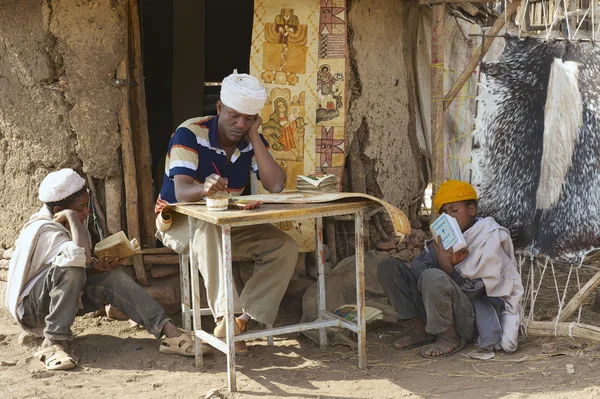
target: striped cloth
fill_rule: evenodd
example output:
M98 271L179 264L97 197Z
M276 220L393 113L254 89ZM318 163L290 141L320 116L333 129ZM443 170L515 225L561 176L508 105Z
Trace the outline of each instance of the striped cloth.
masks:
M203 184L206 178L212 174L216 173L212 163L217 166L222 176L228 179L228 187L232 195L241 195L248 181L250 171L259 172L252 145L246 137L240 141L228 164L226 154L219 143L218 132L218 116L208 116L189 119L182 123L171 137L165 163L165 174L161 190L155 206L157 216L168 203L176 203L174 180L174 175L185 175L193 177L196 184ZM261 134L263 141L268 148L268 143Z

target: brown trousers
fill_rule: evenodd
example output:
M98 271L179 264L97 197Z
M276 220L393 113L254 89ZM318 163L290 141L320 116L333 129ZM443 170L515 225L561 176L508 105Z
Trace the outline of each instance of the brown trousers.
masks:
M295 268L298 254L298 247L295 241L287 234L270 224L252 226L234 227L231 232L232 246L232 255L251 258L255 260L254 272L239 296L237 290L233 289L234 301L234 313L240 313L244 311L254 319L265 324L273 324L277 314L279 306ZM223 265L223 257L221 227L199 220L194 220L192 225L194 254L197 258L200 272L206 287L208 304L215 318L223 316L226 308L225 299L226 290L225 281L225 269ZM179 253L187 251L189 240L189 228L186 216L175 214L172 228L165 232L157 232L157 237L168 247Z

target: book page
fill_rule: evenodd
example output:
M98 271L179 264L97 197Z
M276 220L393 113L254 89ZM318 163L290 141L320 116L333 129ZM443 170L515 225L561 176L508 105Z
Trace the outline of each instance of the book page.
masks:
M96 257L101 260L110 259L108 260L119 259L125 259L135 255L141 254L141 249L136 239L129 241L124 233L121 231L108 237L96 244L94 251Z

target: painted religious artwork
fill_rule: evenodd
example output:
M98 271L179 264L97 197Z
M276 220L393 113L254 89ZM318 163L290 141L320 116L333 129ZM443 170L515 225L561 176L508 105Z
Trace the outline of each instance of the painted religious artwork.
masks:
M293 190L295 187L295 178L290 180L289 175L296 176L304 173L304 150L305 128L307 126L305 110L305 91L293 96L289 88L274 88L270 92L261 115L263 121L262 132L269 144L271 153L280 165L286 171L288 178L284 189Z
M326 127L324 126L320 128L321 133L316 140L316 151L319 156L319 165L322 170L324 169L329 173L334 173L330 169L344 164L345 156L345 140L343 127Z
M322 171L337 175L340 189L343 174L345 149L346 47L345 0L297 0L293 1L269 0L255 0L255 7L250 65L250 74L258 78L267 90L267 100L261 113L262 121L261 130L270 147L270 152L287 174L285 190L296 190L296 177ZM278 226L297 240L302 252L315 250L314 223L309 221L293 221ZM264 191L259 181L253 181L253 192L260 193Z
M341 72L332 73L332 69L330 64L322 64L319 68L317 86L318 102L316 120L317 124L324 122L336 120L343 125L344 119L343 117L344 113L344 74Z
M299 79L298 74L306 74L307 37L307 24L300 24L300 19L295 13L293 8L281 8L279 15L275 15L274 22L265 22L265 41L263 44L263 65L264 69L261 75L265 83L274 83L282 85L289 85L293 86L297 84Z

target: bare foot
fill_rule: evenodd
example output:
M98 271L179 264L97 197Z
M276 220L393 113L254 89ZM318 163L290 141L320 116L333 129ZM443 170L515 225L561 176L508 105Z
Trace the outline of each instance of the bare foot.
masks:
M453 325L451 328L444 332L438 335L438 339L434 343L428 347L423 349L420 353L425 357L435 357L450 354L456 350L461 344L461 339L455 329Z
M424 330L417 330L415 329L408 334L403 336L396 340L393 344L397 349L408 349L413 348L424 345L433 341L434 336L429 334Z
M54 345L58 345L62 347L63 349L68 350L70 345L68 341L60 340L51 340L47 338L45 338L41 345L41 348L48 348Z
M181 336L182 333L172 322L168 321L163 327L163 331L162 329L163 334L167 336L168 338L172 338Z

